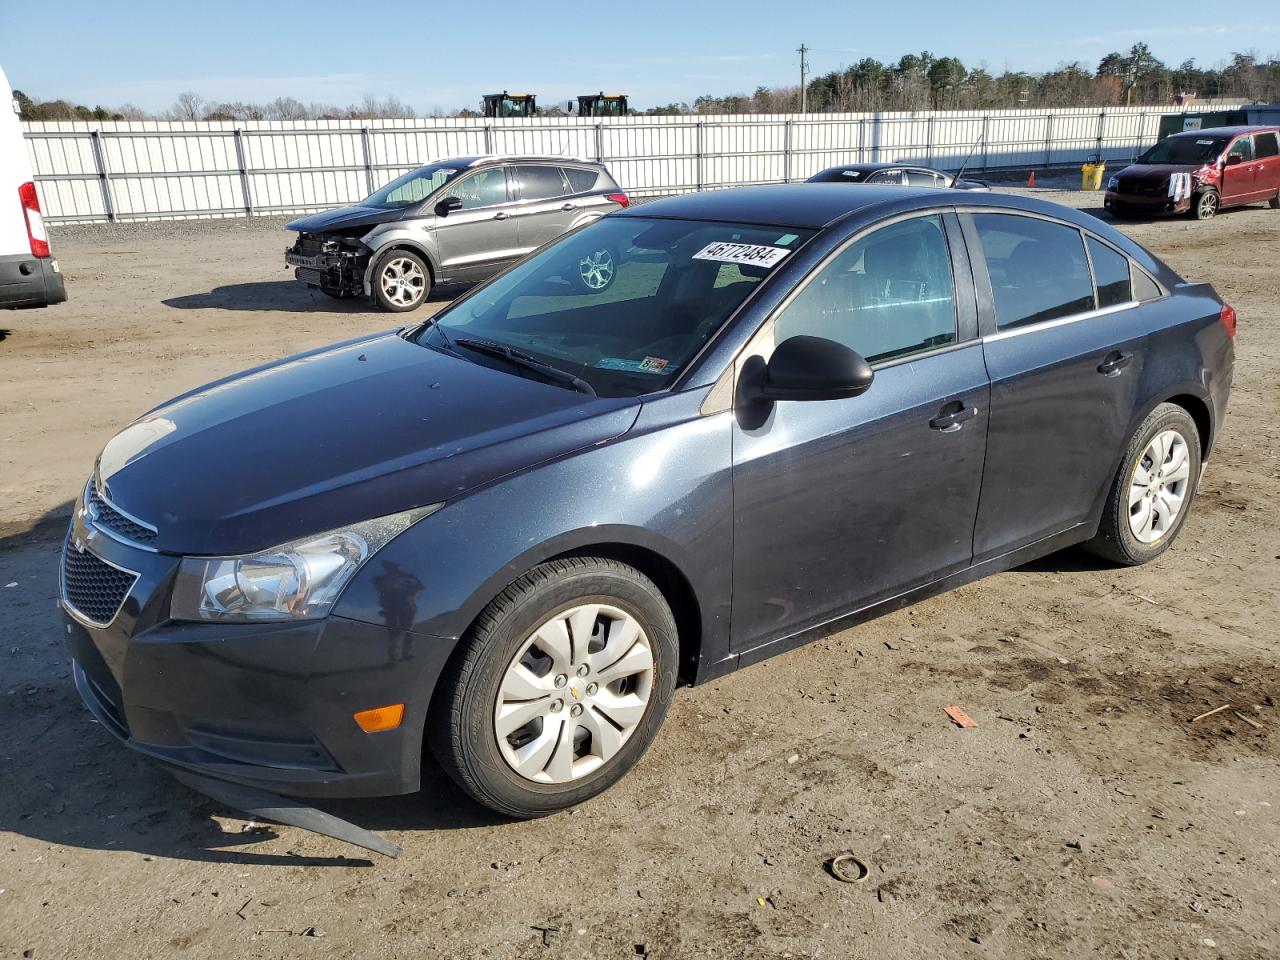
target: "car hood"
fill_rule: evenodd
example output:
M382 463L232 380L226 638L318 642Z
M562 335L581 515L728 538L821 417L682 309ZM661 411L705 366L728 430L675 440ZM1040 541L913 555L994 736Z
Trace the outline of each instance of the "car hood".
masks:
M632 398L596 398L421 347L389 332L295 356L206 385L169 402L129 425L106 445L95 467L95 482L117 508L157 527L156 547L163 552L190 554L236 554L267 548L307 535L453 498L477 485L625 433L635 421L640 403Z
M405 211L399 208L389 210L357 205L329 210L287 223L285 229L308 233L322 233L359 227L370 227L400 219Z

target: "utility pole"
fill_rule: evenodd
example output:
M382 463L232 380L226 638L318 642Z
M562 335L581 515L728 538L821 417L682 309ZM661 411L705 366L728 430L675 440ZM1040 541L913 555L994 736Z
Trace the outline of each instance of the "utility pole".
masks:
M807 113L807 75L808 71L807 60L807 55L808 49L806 45L802 44L797 51L800 55L800 113Z

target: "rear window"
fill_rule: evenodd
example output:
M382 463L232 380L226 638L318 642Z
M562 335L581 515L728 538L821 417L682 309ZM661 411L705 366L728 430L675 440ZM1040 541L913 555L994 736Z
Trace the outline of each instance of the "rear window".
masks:
M1094 308L1094 290L1081 233L1074 227L1030 217L1005 214L974 214L972 218L980 238L993 290L998 328L1004 330L1064 317Z
M1273 133L1256 134L1254 138L1256 155L1259 159L1278 155L1279 151L1277 141L1277 135Z
M572 193L585 193L597 188L598 172L579 168L563 168L564 172L568 179Z
M1086 242L1092 264L1097 294L1097 303L1099 308L1107 307L1131 302L1132 298L1129 263L1128 258L1092 237L1088 237Z

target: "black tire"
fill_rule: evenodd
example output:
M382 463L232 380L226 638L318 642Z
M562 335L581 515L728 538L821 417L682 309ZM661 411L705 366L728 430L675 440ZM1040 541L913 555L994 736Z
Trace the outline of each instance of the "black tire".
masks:
M603 246L580 259L571 279L574 285L580 290L587 293L599 293L611 288L616 278L617 256L611 248Z
M1215 216L1220 211L1220 197L1217 190L1210 188L1202 191L1194 196L1190 214L1197 220L1207 220Z
M415 309L425 302L432 288L433 279L430 267L422 256L410 250L398 248L387 251L378 257L371 275L371 289L374 302L380 309L392 312L407 312ZM412 265L399 267L400 273L407 279L403 287L389 290L384 275L388 269L403 264Z
M458 785L476 801L504 815L516 818L540 817L580 803L606 790L636 764L656 735L672 699L676 683L679 646L675 622L665 598L652 581L633 568L615 560L591 557L576 557L542 563L513 583L488 605L464 639L434 694L426 738L438 762ZM595 770L566 783L539 783L518 774L500 752L494 714L506 670L531 634L559 612L587 602L603 602L621 610L637 621L648 639L654 662L651 690L645 712L617 753Z
M1139 427L1131 438L1109 492L1098 532L1084 547L1091 552L1122 565L1137 565L1153 560L1170 547L1186 520L1198 487L1201 461L1201 448L1198 428L1189 413L1183 408L1174 404L1164 403L1156 407ZM1134 476L1149 444L1158 434L1171 429L1180 435L1185 445L1189 464L1189 474L1182 495L1181 507L1169 529L1153 542L1145 543L1134 534L1130 522L1129 490L1134 481Z
M1272 209L1280 209L1280 190L1278 190L1276 196L1272 197L1268 202L1269 207Z

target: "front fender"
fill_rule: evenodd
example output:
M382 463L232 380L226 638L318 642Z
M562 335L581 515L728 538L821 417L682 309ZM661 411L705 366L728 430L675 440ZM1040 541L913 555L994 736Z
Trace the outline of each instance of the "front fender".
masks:
M697 413L705 390L665 396L646 404L632 430L619 438L508 477L460 497L392 541L359 572L336 605L336 615L372 623L408 625L413 632L455 642L500 591L541 561L572 551L620 545L653 553L680 571L699 602L702 658L727 655L731 579L732 515L729 414L703 417Z
M371 295L373 272L380 254L384 250L396 248L409 249L423 257L430 268L433 279L440 276L439 261L434 242L434 231L416 221L401 221L379 226L361 239L371 252L363 277L363 291L366 296Z

